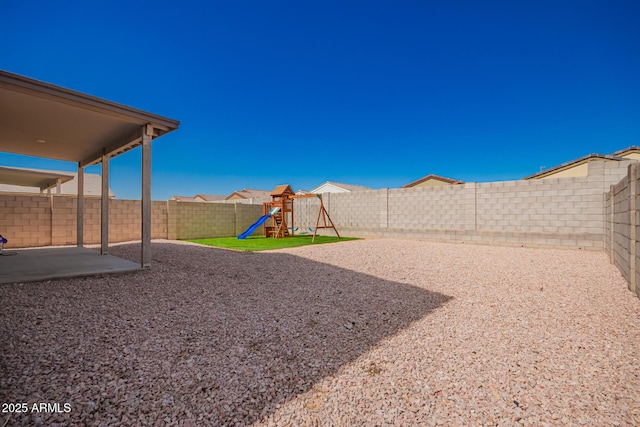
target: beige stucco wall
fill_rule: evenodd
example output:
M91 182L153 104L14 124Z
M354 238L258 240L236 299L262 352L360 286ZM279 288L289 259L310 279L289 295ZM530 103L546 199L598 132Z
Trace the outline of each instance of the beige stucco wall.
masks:
M585 161L584 163L573 166L566 169L560 170L554 173L534 178L532 179L548 179L563 178L580 177L584 177L588 175L588 162Z
M633 152L626 154L621 156L621 157L636 160L640 160L640 153Z
M425 181L408 188L430 187L444 186L448 186L453 185L453 184L436 179L430 179Z
M618 162L617 160L603 159L592 159L590 160L586 160L582 163L563 169L551 174L532 178L533 179L566 178L587 176L591 174L590 167L595 164L602 163L614 163ZM630 161L635 160L640 160L640 154L636 153L630 153L621 157L629 159ZM627 167L625 164L623 167Z

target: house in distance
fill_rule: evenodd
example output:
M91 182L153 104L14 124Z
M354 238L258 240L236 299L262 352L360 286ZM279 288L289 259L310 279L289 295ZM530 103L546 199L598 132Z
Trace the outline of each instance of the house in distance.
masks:
M440 176L434 174L430 174L426 176L405 185L401 188L410 188L427 187L442 186L463 184L465 182L457 180Z

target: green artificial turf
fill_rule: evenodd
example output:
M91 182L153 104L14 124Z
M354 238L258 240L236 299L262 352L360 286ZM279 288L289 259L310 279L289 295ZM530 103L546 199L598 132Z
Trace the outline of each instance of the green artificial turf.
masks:
M302 246L314 244L320 244L351 240L357 240L357 238L345 237L339 238L335 236L316 236L315 243L312 243L312 235L296 235L292 237L274 239L256 236L251 236L244 240L239 240L235 237L187 240L187 241L210 246L246 251L254 251L271 250L285 248Z

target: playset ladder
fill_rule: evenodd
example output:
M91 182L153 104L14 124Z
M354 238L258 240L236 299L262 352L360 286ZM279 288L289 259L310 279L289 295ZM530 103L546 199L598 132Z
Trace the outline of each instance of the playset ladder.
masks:
M281 212L278 216L277 214L272 216L275 224L275 230L273 236L275 238L284 237L288 237L289 233L286 222L284 218Z

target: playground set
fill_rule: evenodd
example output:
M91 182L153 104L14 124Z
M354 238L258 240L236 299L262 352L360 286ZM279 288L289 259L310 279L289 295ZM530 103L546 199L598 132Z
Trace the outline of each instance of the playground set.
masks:
M263 215L243 233L238 236L238 239L243 240L252 234L259 226L264 224L264 237L281 238L293 236L295 232L294 223L294 200L304 198L318 198L320 203L315 227L313 230L313 235L312 242L315 242L318 229L333 229L339 239L340 236L327 211L324 206L321 194L312 194L296 195L289 185L279 185L271 193L271 201L263 203ZM319 223L322 217L322 225Z

